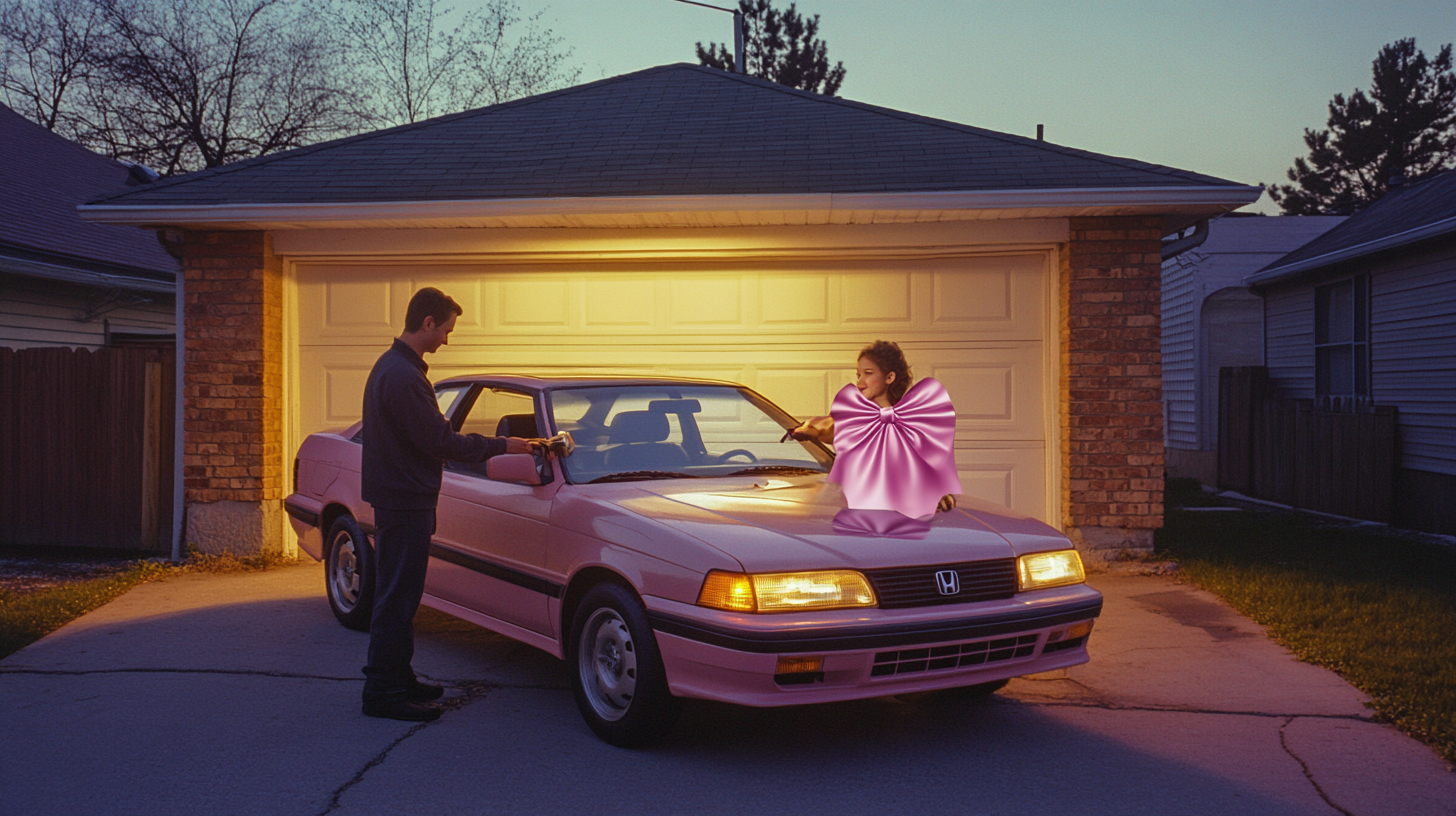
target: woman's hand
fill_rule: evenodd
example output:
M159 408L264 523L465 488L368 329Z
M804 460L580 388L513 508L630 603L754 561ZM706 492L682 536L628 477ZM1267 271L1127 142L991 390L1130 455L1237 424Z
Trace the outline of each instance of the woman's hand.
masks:
M817 440L826 444L832 444L835 425L831 416L820 416L811 418L788 432L787 436L799 440Z
M945 494L940 500L937 507L937 512L945 512L954 509L956 506L956 500L954 494Z

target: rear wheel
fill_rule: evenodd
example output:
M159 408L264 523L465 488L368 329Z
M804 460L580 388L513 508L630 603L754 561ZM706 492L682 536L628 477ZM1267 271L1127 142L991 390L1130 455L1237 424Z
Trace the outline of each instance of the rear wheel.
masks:
M630 591L617 584L601 584L590 590L579 605L572 625L568 655L572 662L571 678L576 702L589 727L604 741L620 747L638 747L657 741L672 727L680 711L679 701L670 694L660 653L640 601Z
M374 591L373 549L352 517L343 515L332 524L326 544L325 573L327 594L330 606L337 619L348 628L360 631L369 631Z

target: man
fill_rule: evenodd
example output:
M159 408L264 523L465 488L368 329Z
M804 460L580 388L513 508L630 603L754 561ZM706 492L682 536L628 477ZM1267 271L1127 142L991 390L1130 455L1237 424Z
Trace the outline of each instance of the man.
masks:
M414 649L412 620L421 603L444 461L480 462L500 453L531 453L534 444L524 439L456 434L439 410L423 357L445 345L464 309L440 290L426 287L416 292L408 305L404 331L375 363L364 390L361 496L375 511L375 591L362 710L367 716L421 722L437 719L441 711L429 703L443 696L443 688L418 682L411 665Z

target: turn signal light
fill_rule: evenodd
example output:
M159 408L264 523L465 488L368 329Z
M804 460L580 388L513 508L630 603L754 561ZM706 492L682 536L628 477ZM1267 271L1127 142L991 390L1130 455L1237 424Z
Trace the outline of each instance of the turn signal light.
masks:
M753 612L757 607L752 585L747 575L710 570L703 584L698 601L699 605L723 610Z
M786 656L778 656L775 672L776 675L815 672L823 672L824 656L802 656L798 657Z

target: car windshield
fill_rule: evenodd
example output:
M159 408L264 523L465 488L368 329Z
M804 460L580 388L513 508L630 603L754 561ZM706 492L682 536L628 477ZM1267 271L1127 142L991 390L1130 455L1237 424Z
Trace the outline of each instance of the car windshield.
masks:
M793 475L828 472L834 456L817 443L784 440L785 432L797 424L793 417L749 390L730 386L654 384L644 385L585 387L551 390L548 402L554 429L570 432L577 446L573 454L562 461L569 481L574 483L765 474Z

